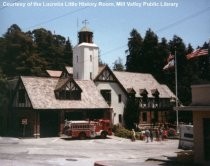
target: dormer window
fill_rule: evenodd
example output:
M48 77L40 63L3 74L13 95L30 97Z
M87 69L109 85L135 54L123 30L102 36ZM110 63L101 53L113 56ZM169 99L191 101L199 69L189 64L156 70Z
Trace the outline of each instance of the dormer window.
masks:
M81 100L81 92L77 90L71 90L73 91L69 90L62 90L60 91L59 91L58 95L58 99L65 100Z
M132 88L127 88L127 90L129 97L134 98L135 98L136 91Z
M148 95L147 97L148 93L146 89L140 89L140 95L142 96L141 101L143 107L146 107L148 104Z
M73 79L69 79L68 78L64 79L60 79L57 84L55 91L55 95L57 99L64 100L81 100L81 94L82 90L81 89L76 83Z
M159 91L156 89L152 89L151 92L154 97L154 103L155 107L159 107Z

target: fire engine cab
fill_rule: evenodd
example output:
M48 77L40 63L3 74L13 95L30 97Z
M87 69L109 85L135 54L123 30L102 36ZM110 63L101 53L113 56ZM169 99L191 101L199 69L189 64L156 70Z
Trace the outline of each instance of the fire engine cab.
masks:
M65 120L65 123L63 131L63 138L78 138L82 139L89 138L94 138L98 136L99 136L102 138L106 138L108 134L109 135L112 135L111 125L110 124L110 120L98 119L100 120L90 121L71 121Z

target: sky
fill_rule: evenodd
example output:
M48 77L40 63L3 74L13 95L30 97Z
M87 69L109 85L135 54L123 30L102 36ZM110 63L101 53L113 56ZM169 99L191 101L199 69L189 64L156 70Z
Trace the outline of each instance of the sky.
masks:
M16 24L25 32L40 28L44 28L51 31L53 33L58 34L70 39L73 47L77 44L77 32L85 25L82 24L83 20L88 20L87 26L94 32L94 43L98 45L100 49L100 54L102 61L108 64L112 67L115 60L121 57L124 65L126 62L126 54L128 39L133 28L134 28L144 37L145 33L149 28L156 33L160 41L163 36L169 41L173 38L174 35L181 37L186 45L191 44L194 49L198 46L202 46L204 42L208 42L210 39L210 0L126 0L60 0L0 0L0 36L2 36L12 24ZM125 6L116 6L120 2L125 2ZM134 4L137 6L129 6L129 4ZM91 6L95 4L97 6ZM52 6L47 6L49 4Z

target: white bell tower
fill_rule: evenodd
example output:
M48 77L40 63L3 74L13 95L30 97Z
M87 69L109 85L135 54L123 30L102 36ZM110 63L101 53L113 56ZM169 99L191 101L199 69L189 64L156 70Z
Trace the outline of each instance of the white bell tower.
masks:
M98 72L98 68L99 62L98 64L99 58L98 59L99 49L97 45L93 43L93 32L86 26L87 22L87 20L84 21L85 26L78 32L79 43L74 47L73 52L73 77L74 79L85 80L91 80L95 78L97 76Z

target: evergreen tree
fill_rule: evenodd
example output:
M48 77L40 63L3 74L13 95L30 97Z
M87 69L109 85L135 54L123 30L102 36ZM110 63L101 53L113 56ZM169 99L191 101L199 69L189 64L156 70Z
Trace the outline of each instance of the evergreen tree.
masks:
M154 74L154 76L160 83L164 83L165 85L166 81L165 82L166 78L166 75L164 70L163 72L163 67L167 64L167 60L170 53L169 48L169 46L167 40L164 38L162 38L160 43L158 43L158 49L157 54L156 52L158 58L156 60L156 67L155 67L156 69L153 74Z
M159 57L157 53L158 53L158 38L156 34L150 29L146 31L146 33L145 37L143 41L143 45L142 54L140 62L141 67L142 68L138 71L144 73L149 73L154 74L155 70L156 72L158 68L159 70L158 60L159 62Z
M206 81L210 81L210 72L209 74L210 69L209 60L209 56L202 56L198 58L198 62L200 74L200 77L201 79ZM209 48L209 44L205 42L202 47L202 49L207 49Z
M133 95L134 94L130 95L129 96L127 99L126 108L125 106L124 113L124 120L126 128L132 130L130 129L135 129L135 124L139 124L139 107L138 102L135 98L135 94Z
M175 54L175 50L176 52L177 72L177 77L178 97L181 102L185 105L190 103L191 101L191 93L190 84L191 84L189 76L189 71L187 67L188 62L186 58L187 52L186 46L181 38L175 35L171 41L169 43L170 49L173 54ZM170 86L170 88L174 91L173 89L175 89L175 80L174 78L172 82L167 85L172 85L174 86L172 87ZM174 76L174 71L173 74Z
M8 83L5 77L5 76L2 71L0 67L0 88L1 86L0 91L0 112L1 111L3 111L9 102L9 92ZM1 112L0 113L1 116Z
M67 65L73 66L73 55L72 46L70 40L69 41L69 37L65 43L64 54L62 61L63 59L63 62L65 58L66 62L65 60L66 63L64 64L62 64L64 65L62 66Z
M131 72L135 72L139 71L139 70L141 67L140 59L142 54L142 47L143 41L141 36L136 29L133 29L130 34L130 38L128 40L128 50L126 50L127 55L126 66L126 70Z
M118 71L123 71L124 69L123 62L122 64L122 60L119 56L117 60L115 60L113 68L113 70Z

